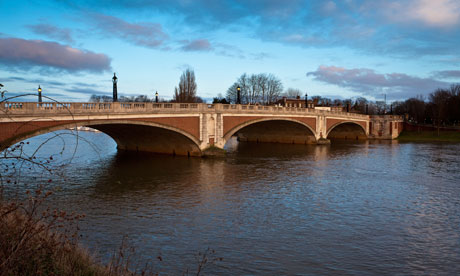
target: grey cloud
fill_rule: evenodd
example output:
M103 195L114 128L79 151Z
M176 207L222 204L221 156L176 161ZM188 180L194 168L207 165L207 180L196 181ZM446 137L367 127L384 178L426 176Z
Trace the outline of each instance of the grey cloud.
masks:
M67 84L65 83L51 80L51 81L43 79L29 79L21 77L7 77L9 78L4 78L0 79L0 81L5 82L9 82L18 81L35 84L39 84L43 85L43 84L47 85L56 86L63 86Z
M93 87L93 88L101 85L98 84L90 83L77 82L75 82L71 84L79 87ZM113 76L111 76L110 76L108 81L107 79L107 84L110 81L111 82L110 78Z
M8 68L26 70L30 70L36 67L52 68L60 71L62 70L70 72L86 71L97 72L101 72L111 70L110 62L110 58L104 54L96 53L86 50L82 50L63 45L58 43L40 40L28 40L16 38L0 38L0 64Z
M430 78L422 78L401 73L380 74L371 69L366 68L348 69L341 67L323 65L318 67L317 71L308 72L307 75L317 81L350 89L368 96L378 97L383 93L387 94L394 99L400 99L413 97L419 94L426 94L431 92L438 88L447 87L451 84L449 83Z
M15 92L8 91L8 92L5 96L13 101L26 101L24 102L33 101L37 101L37 99L38 95L35 93L27 92L13 91ZM44 95L43 95L47 100L46 96L51 98L56 99L59 97L63 97L67 96L59 93L55 93L44 91Z
M50 87L59 88L63 88L69 86L73 86L76 90L76 87L83 87L90 88L99 87L99 85L97 84L91 83L75 82L67 83L53 80L38 78L26 78L22 77L12 76L13 77L1 78L0 77L0 82L2 83L17 82L21 82L39 85L43 88Z
M130 23L116 17L100 14L93 14L92 17L97 25L97 29L101 31L101 34L108 36L118 37L137 45L149 48L156 48L163 44L166 39L168 39L168 35L164 33L160 24L150 23Z
M265 59L270 58L273 56L269 54L264 52L259 52L261 53L255 53L251 54L252 58L256 60L261 60Z
M3 82L18 81L26 81L26 79L21 77L10 77L6 78L1 78L0 81Z
M73 43L75 42L72 37L72 32L70 29L66 28L60 28L53 25L47 24L42 23L42 24L31 25L27 25L27 28L38 34L44 35L48 37L49 38L69 43Z
M444 71L437 71L433 73L433 77L434 76L438 78L445 79L460 79L460 70L446 70Z
M187 51L210 51L213 49L209 41L205 39L195 39L197 40L187 41L189 40L182 41L180 42L184 45L181 48L182 50Z
M216 54L223 56L230 57L234 57L243 59L245 58L244 51L240 49L240 48L236 46L223 43L216 43L215 46L216 50Z
M90 7L94 9L97 8L103 10L117 10L143 12L150 10L165 13L178 14L183 15L185 22L203 25L215 25L223 23L233 23L239 20L249 18L277 18L288 19L300 9L304 6L305 0L262 0L240 1L236 2L232 1L197 0L193 1L173 0L159 0L155 1L147 0L120 0L116 1L104 0L99 1L87 0L83 0L78 2L72 1L69 5L84 8Z
M107 91L97 90L89 88L85 88L73 87L71 88L64 89L66 90L64 91L75 93L93 95L91 94L101 95L105 95L112 96L112 92Z

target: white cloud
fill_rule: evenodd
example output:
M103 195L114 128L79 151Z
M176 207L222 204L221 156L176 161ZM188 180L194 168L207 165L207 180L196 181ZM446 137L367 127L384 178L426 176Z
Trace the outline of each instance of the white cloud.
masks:
M386 9L386 13L390 20L398 22L416 22L424 24L431 27L452 27L460 23L460 1L456 0L414 0L406 2L384 2L384 6Z

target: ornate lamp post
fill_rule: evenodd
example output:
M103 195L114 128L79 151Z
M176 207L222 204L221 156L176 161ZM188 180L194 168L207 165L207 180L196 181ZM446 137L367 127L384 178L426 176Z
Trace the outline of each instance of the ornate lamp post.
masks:
M39 84L38 91L38 103L42 103L42 90Z
M308 95L306 92L305 97L305 108L308 108Z
M240 93L241 95L241 89L239 85L237 88L237 104L241 104L241 98L239 97L241 97Z
M158 103L159 101L159 97L158 99L159 95L157 91L156 90L155 97L155 102Z
M118 77L117 79L115 72L114 75L112 79L113 83L113 102L117 102L118 98L117 100L117 83Z

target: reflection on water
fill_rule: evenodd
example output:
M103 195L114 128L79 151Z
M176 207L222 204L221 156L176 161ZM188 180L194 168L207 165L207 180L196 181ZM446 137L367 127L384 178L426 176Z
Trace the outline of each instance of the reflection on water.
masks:
M453 275L460 270L460 174L458 170L460 144L402 144L395 141L338 143L327 146L238 143L234 140L227 145L230 154L224 159L206 159L121 153L116 152L114 143L101 133L81 133L85 138L93 142L99 150L81 143L71 165L65 168L67 179L53 184L60 187L52 203L87 215L82 224L84 244L99 251L105 257L116 249L124 235L136 247L142 261L152 261L160 272L176 275L196 266L196 253L210 247L224 260L205 269L210 274L250 275L357 274L440 274ZM161 263L155 258L160 254L164 258ZM48 152L59 145L49 145Z

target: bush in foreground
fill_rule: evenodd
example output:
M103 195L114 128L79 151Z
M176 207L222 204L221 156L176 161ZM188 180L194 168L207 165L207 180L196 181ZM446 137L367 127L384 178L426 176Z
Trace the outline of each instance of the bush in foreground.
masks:
M96 264L88 252L77 246L75 233L70 235L70 229L64 226L80 218L80 216L48 209L40 210L41 203L50 193L42 195L40 190L37 190L34 195L30 195L26 203L19 203L0 201L0 275L102 275L106 274L103 267ZM62 228L63 232L57 233L57 228Z
M149 264L144 265L142 269L129 270L133 267L134 248L128 248L124 238L118 251L114 253L110 261L106 266L101 263L85 249L78 245L78 220L84 216L71 214L44 206L44 202L51 192L43 193L40 188L32 193L27 191L28 199L22 203L15 201L7 202L2 198L0 190L0 276L13 275L76 275L115 276L156 275ZM204 253L200 252L197 256L198 265L195 273L187 269L184 275L191 273L195 275L201 275L206 265L210 264L223 259L214 257L215 251L208 248ZM162 261L160 255L158 259Z

